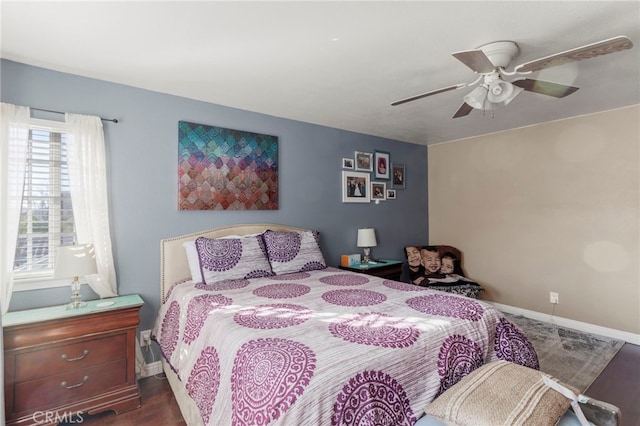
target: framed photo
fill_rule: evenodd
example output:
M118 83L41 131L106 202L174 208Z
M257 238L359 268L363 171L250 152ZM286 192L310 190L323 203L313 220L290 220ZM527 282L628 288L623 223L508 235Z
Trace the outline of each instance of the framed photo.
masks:
M342 168L347 169L354 169L354 162L353 158L343 158L342 161Z
M357 151L355 153L355 170L360 171L365 171L369 172L373 171L373 154L369 153Z
M391 175L392 187L395 189L405 189L405 182L406 172L405 165L401 164L397 164L393 163L391 167L392 177Z
M387 199L396 199L396 190L394 189L387 189L386 196Z
M389 180L390 176L390 169L389 171L390 164L389 160L391 155L387 152L381 151L375 151L374 161L375 173L375 178L378 179Z
M342 202L349 203L366 203L370 202L370 177L369 173L365 173L352 171L342 171Z
M386 183L382 182L371 182L371 200L386 200Z

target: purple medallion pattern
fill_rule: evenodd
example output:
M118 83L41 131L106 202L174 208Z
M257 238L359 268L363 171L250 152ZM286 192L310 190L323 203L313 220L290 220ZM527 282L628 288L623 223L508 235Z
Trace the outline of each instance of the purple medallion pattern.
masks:
M296 232L270 232L268 231L263 234L269 256L269 261L284 262L288 262L294 259L299 253L301 246L301 235Z
M523 333L513 324L502 317L496 327L496 335L494 344L494 348L496 355L499 359L522 365L534 369L539 370L540 366L537 354L533 346Z
M310 292L311 288L307 285L299 284L280 283L276 284L272 284L256 288L252 293L257 296L265 297L273 299L285 298L295 298L306 294Z
M365 371L351 378L337 397L333 407L331 422L333 426L405 425L409 426L414 424L417 420L410 406L410 402L402 386L391 376L381 371Z
M218 354L214 347L207 347L202 352L191 372L186 384L186 388L189 395L195 402L205 423L203 424L208 424L220 383L220 364Z
M174 289L175 288L180 284L190 281L191 281L191 278L186 278L173 283L167 292L164 298L164 300L163 302L169 299Z
M302 271L307 271L320 270L326 268L326 266L324 263L317 261L312 261L305 263L301 268Z
M165 358L169 360L176 347L178 341L179 329L180 306L176 301L172 301L162 321L162 326L161 350Z
M420 333L418 329L412 327L411 323L402 318L392 316L382 313L373 312L352 315L351 318L340 320L329 325L329 330L334 336L339 337L349 342L367 345L394 348L404 348L413 345L419 337Z
M428 287L422 287L418 285L411 284L397 281L388 280L384 280L383 285L389 288L397 290L406 291L421 291L428 290Z
M217 295L205 294L206 295L195 296L189 303L187 309L187 315L185 329L183 337L183 341L188 344L194 341L198 336L210 312L219 308L230 305L232 303L232 299L218 294Z
M242 255L242 243L240 239L231 238L227 239L215 239L200 237L195 242L198 254L202 267L211 271L226 271L231 269L238 264Z
M438 372L441 378L440 383L440 388L436 397L474 370L483 364L482 351L480 345L464 336L458 335L452 335L445 340L440 349L438 357Z
M267 338L249 341L240 348L236 355L231 375L232 407L232 425L264 425L277 419L291 407L302 394L313 376L316 366L316 356L306 345L290 340L282 339Z
M212 291L220 291L238 289L246 287L249 285L249 281L246 279L230 279L216 282L211 284L197 283L194 287L201 290Z
M326 302L341 306L368 306L378 304L384 302L387 298L384 294L369 290L353 289L344 289L340 290L334 290L326 292L321 296Z
M308 278L312 275L307 272L295 272L297 273L292 273L273 276L272 275L271 279L276 280L285 280L289 281L296 280L300 280Z
M475 321L481 320L484 310L480 304L468 298L436 294L431 295L420 296L407 300L407 305L420 312L432 315L443 316L468 320Z
M266 304L244 309L238 312L234 316L234 321L238 324L247 328L260 329L275 329L284 328L301 324L308 320L314 312L304 306L291 304Z
M362 285L370 282L369 278L365 275L347 274L340 274L338 275L331 275L319 278L319 281L325 284L340 286Z

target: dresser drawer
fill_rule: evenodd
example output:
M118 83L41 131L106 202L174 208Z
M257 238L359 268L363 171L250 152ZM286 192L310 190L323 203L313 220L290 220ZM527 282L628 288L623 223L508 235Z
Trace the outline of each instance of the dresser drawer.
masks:
M76 340L77 343L70 343L37 351L23 353L16 355L15 372L15 382L22 382L50 376L72 371L126 358L127 354L126 334L122 333L117 335L80 341Z
M42 409L63 404L72 401L77 401L90 398L101 393L108 392L109 388L125 385L127 381L127 363L126 358L113 362L48 377L43 379L15 384L15 402L14 411L19 412L26 410Z

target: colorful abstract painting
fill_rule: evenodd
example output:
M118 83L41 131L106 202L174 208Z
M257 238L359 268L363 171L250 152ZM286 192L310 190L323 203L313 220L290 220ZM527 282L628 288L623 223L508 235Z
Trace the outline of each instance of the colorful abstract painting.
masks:
M178 206L180 210L278 210L278 137L181 121L179 121L179 155L178 162L179 196Z

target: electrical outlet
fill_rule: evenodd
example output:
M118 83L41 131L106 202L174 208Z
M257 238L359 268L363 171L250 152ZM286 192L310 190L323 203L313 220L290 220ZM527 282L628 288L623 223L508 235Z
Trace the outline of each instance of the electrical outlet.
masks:
M151 330L145 330L140 332L140 346L142 347L149 346L151 342Z
M559 304L559 297L558 293L554 292L550 292L550 303L553 304Z

